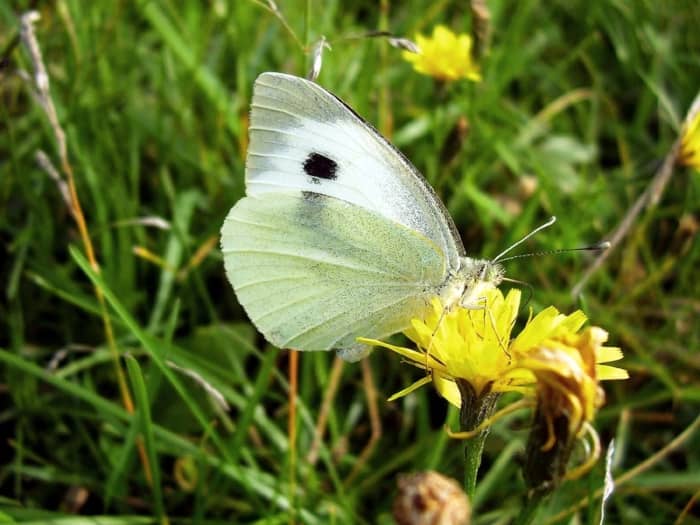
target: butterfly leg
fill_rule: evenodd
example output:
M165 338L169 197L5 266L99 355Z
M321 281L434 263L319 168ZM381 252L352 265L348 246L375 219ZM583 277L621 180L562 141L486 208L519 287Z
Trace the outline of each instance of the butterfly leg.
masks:
M499 345L507 357L511 360L511 356L507 348L506 342L502 340L497 329L497 325L494 317L492 311L488 308L487 299L484 295L476 298L474 302L463 304L462 307L469 310L481 310L484 314L484 325L488 320L495 334L498 339Z

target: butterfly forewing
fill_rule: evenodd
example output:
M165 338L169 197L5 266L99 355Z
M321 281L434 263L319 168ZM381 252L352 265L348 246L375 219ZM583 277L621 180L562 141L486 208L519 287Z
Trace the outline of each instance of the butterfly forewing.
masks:
M391 145L338 98L311 81L278 73L262 73L255 82L250 123L250 140L246 169L247 195L253 196L292 189L332 196L377 213L431 239L446 257L449 267L456 268L464 251L451 219L430 187L413 166Z

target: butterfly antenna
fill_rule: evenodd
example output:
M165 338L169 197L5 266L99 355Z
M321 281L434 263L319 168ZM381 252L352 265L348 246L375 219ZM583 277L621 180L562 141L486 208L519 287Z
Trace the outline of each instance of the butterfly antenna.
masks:
M494 263L499 262L503 256L521 244L539 232L555 223L557 218L553 215L548 221L536 228L525 236L516 242L496 256L492 261Z
M574 248L560 249L525 253L504 258L499 260L498 258L495 260L501 263L516 259L538 256L558 254L579 251L603 251L608 249L612 244L608 241L604 241L593 245ZM505 251L511 250L509 249Z

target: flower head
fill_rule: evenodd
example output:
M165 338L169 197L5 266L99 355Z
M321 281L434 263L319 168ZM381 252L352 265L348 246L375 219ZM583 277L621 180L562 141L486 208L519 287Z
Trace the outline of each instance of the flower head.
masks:
M451 81L463 78L476 82L480 81L481 77L478 65L472 60L472 41L471 36L464 34L457 35L444 25L437 25L433 30L432 37L427 37L420 34L416 34L416 41L420 53L413 53L405 50L402 54L404 59L413 64L415 71L442 80Z
M517 389L517 385L533 381L533 375L517 369L508 348L510 333L517 315L520 299L520 290L511 290L505 298L498 289L484 290L484 307L480 309L456 308L445 312L438 298L432 301L432 310L424 320L412 319L412 327L404 333L417 345L418 351L375 340L362 340L362 342L390 349L404 357L413 365L431 372L427 380L423 378L395 395L391 399L401 397L432 380L439 393L455 406L461 406L461 398L455 379L462 379L469 382L478 397L486 390L499 392Z

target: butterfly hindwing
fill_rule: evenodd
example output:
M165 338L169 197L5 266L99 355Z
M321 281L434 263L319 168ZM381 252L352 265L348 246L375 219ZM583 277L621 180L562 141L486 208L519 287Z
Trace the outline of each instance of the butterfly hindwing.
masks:
M274 193L266 192L241 199L229 213L222 229L222 247L227 274L241 303L258 329L276 346L312 350L354 347L356 336L383 337L408 328L411 318L422 316L430 299L446 279L447 267L445 258L435 243L421 234L376 213L340 199L310 192L287 191Z

